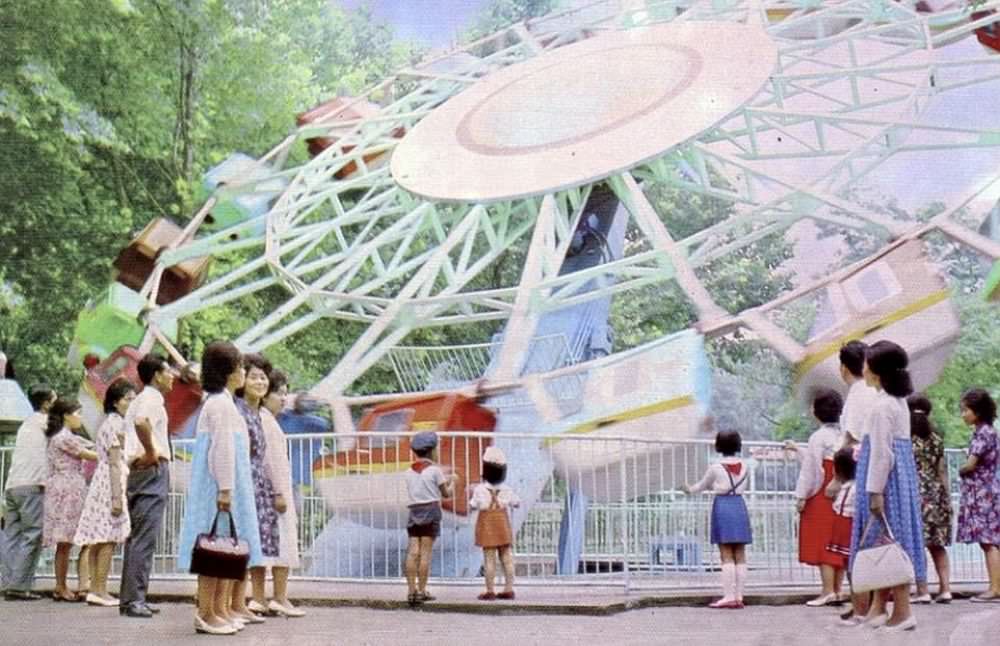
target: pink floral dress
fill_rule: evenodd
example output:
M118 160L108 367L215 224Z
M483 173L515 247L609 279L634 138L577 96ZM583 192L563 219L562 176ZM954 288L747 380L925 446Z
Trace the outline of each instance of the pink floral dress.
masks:
M78 456L80 452L88 447L88 442L64 427L48 440L46 453L48 470L44 500L43 542L46 547L52 547L59 543L72 543L75 535L87 490L83 467L83 460Z
M124 455L125 421L118 413L112 412L98 430L97 443L98 462L87 495L76 533L74 543L78 545L85 545L105 543L123 543L128 538L131 528L127 504L125 497L128 468ZM111 514L112 502L110 452L115 446L122 450L119 453L120 484L122 512L117 518Z
M1000 439L991 425L980 425L973 433L968 451L968 456L977 455L977 464L975 470L968 476L961 479L961 504L958 522L957 542L976 543L994 545L1000 545L1000 483L996 474L998 462L1000 458Z

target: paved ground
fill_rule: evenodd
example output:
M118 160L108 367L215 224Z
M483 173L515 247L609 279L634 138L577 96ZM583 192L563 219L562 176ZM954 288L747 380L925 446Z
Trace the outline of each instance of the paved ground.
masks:
M309 611L306 618L289 620L274 618L225 639L226 643L275 645L324 644L461 644L518 646L522 644L666 644L688 646L725 644L727 638L739 638L739 646L844 646L850 644L900 644L926 646L992 646L1000 643L1000 607L956 601L949 606L917 606L918 629L914 633L888 635L862 628L846 629L837 625L835 608L812 609L801 606L807 590L756 590L753 606L741 611L715 611L703 607L709 596L690 592L637 591L627 595L617 588L523 586L515 602L475 602L478 588L459 586L439 587L435 592L440 600L413 612L399 601L401 587L388 585L293 582L293 591ZM193 632L192 581L154 582L153 588L164 612L152 620L121 619L116 610L42 601L0 603L0 643L18 645L87 644L180 644L212 642L212 638Z
M433 645L464 644L513 646L523 644L674 644L688 646L725 644L727 638L738 638L741 646L774 645L843 646L847 644L899 644L927 646L986 646L1000 643L1000 608L985 608L965 601L949 605L917 608L919 627L914 633L888 635L862 628L847 629L837 626L833 609L809 609L799 606L755 606L742 611L719 611L690 607L664 607L637 609L606 616L551 615L479 615L470 613L381 610L352 607L313 607L306 618L289 620L270 618L265 624L251 626L235 637L215 638L230 643L273 645L328 644L426 644ZM213 637L195 634L192 627L193 605L180 603L163 603L163 612L153 620L121 619L116 610L40 601L27 603L0 602L1 642L14 645L88 644L180 644L212 642Z

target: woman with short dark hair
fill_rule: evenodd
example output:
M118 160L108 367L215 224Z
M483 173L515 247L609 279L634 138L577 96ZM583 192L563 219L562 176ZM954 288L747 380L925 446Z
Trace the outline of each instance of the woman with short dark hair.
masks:
M179 543L178 570L189 570L196 538L199 534L208 533L217 514L224 511L230 514L240 539L247 541L249 548L249 566L257 566L263 561L249 460L249 442L246 426L235 404L234 393L244 385L245 373L240 352L232 343L217 341L206 346L201 359L203 389L208 395L198 416L189 487L197 495L189 495ZM234 581L198 574L198 608L194 623L196 632L220 635L234 633L244 628L244 622L230 612ZM228 525L223 514L221 525Z
M269 389L269 375L273 367L261 354L245 354L246 377L243 388L237 391L236 407L242 416L248 432L249 440L251 474L253 482L261 548L264 559L261 565L250 569L251 580L257 585L262 583L267 565L273 565L279 554L279 515L276 508L278 498L267 459L267 454L270 449L265 436L262 419L263 408L262 403ZM232 599L232 611L238 616L252 622L261 621L258 617L246 604L244 586L238 585Z
M950 565L946 547L951 544L952 518L952 507L948 473L943 440L928 418L933 406L924 394L914 393L907 398L910 415L913 450L919 478L918 484L922 505L923 535L925 546L930 553L938 574L939 592L935 600L940 603L949 603L952 598L950 590ZM928 584L924 581L917 584L917 596L912 600L916 603L928 603L932 601Z
M964 543L979 543L985 559L989 580L989 589L984 593L974 597L973 601L1000 601L1000 482L997 478L997 468L1000 463L1000 440L993 426L996 416L996 404L988 392L980 387L966 391L962 396L960 404L963 422L973 428L966 461L959 470L961 481L961 502L958 524L957 541Z
M125 379L118 379L109 386L104 399L104 410L107 415L97 432L96 445L98 460L88 491L74 540L77 545L91 546L92 588L85 598L89 605L112 607L120 603L107 591L107 581L115 546L125 542L132 530L125 496L128 468L124 455L125 427L124 415L135 396L135 387Z
M87 489L83 468L83 460L97 460L97 454L89 448L88 442L75 433L82 427L81 406L75 399L58 398L50 409L45 434L48 439L47 452L48 473L46 481L44 505L43 545L56 548L54 568L56 580L53 596L54 601L83 601L89 587L89 556L87 548L82 549L78 561L78 593L73 593L68 589L67 578L70 556Z
M278 515L278 555L272 559L265 559L271 568L273 584L273 597L269 603L266 599L265 582L265 568L255 568L251 570L251 580L253 588L253 599L248 606L255 612L265 612L287 617L301 617L306 613L291 603L288 596L288 581L290 569L299 567L298 532L298 519L292 493L292 484L286 437L275 417L283 410L288 390L287 377L279 370L273 369L268 375L268 387L260 408L260 416L266 443L265 455L268 474L273 485L274 507Z

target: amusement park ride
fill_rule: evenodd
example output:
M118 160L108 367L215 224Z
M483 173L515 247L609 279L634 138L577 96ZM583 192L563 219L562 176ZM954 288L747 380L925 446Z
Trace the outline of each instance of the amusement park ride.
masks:
M620 500L671 488L686 475L645 455L640 444L626 453L559 437L703 438L711 376L703 339L736 333L762 340L788 362L801 397L822 385L839 386L835 352L846 338L893 338L911 351L917 388L933 383L957 340L960 325L945 282L927 256L927 240L944 236L994 262L985 296L1000 296L1000 242L983 229L1000 193L1000 123L984 126L960 113L944 120L934 106L1000 80L999 1L983 2L974 13L962 3L873 0L603 0L513 26L468 46L396 73L361 96L336 98L299 116L297 129L259 160L237 153L205 175L203 206L182 226L157 218L117 257L118 280L81 315L71 359L89 366L83 390L95 403L112 377L133 371L137 355L159 343L183 362L175 347L177 320L279 286L287 300L235 339L243 349L259 351L337 319L368 326L311 393L331 403L337 438L356 438L315 463L315 478L333 517L324 533L329 541L364 536L368 546L343 563L313 562L317 573L348 575L399 567L379 545L398 543L401 478L409 460L406 442L379 438L379 433L431 428L482 431L484 435L440 452L458 472L478 475L478 455L491 442L508 452L511 484L526 502L513 516L517 528L555 472L580 500ZM875 239L857 256L751 310L733 311L710 290L706 274L769 236L781 236L806 219L838 232ZM401 366L416 349L401 345L415 329L500 321L479 371L459 374L444 362L416 375L401 375L400 392L364 397L349 395L351 385L381 360ZM874 207L856 197L862 187L909 193L890 171L932 150L941 166L986 152L993 159L978 176L948 191L944 209L922 222ZM690 328L634 347L614 348L609 318L612 302L652 287L680 289L696 313ZM695 232L671 231L648 190L658 185L726 202L733 215ZM455 530L442 537L440 566L456 575L479 569L462 493L446 512ZM510 248L524 251L523 269L515 284L485 288L476 280ZM783 327L781 311L794 304L812 307L814 324L805 340ZM197 408L197 385L178 389L177 430ZM238 250L254 257L226 272L213 272L212 259ZM506 441L505 435L529 432L547 436L535 443ZM292 147L305 145L311 157L297 166L289 162ZM932 167L912 183L943 181ZM625 469L645 471L643 477L606 477Z

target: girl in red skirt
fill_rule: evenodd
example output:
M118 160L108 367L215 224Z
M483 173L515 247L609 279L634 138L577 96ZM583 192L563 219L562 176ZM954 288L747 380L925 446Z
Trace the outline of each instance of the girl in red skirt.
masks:
M825 492L834 476L833 456L843 443L843 433L838 425L844 401L836 390L822 389L813 398L813 415L821 425L810 437L807 447L800 452L801 460L800 473L796 487L797 509L800 513L799 544L799 562L821 568L822 590L820 596L807 602L807 606L816 607L838 603L843 600L841 593L844 566L826 548L831 538L835 516L832 502Z
M850 553L851 531L853 520L856 490L855 483L855 476L856 464L853 454L853 449L845 448L837 452L834 457L834 468L837 480L842 484L833 505L834 517L831 539L826 547L830 560L838 564L838 568L843 572L847 567Z

